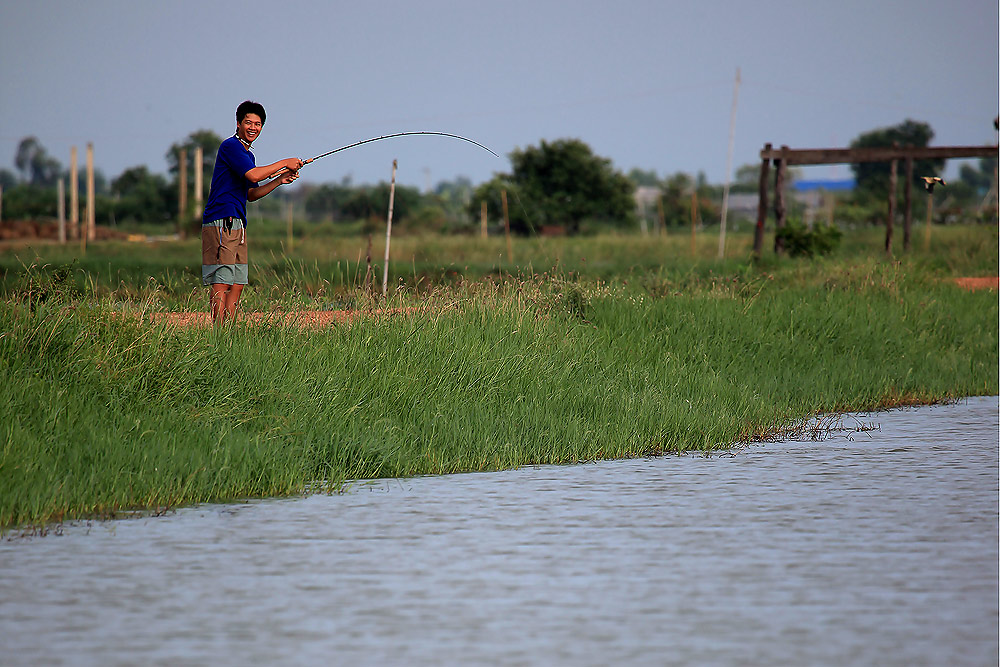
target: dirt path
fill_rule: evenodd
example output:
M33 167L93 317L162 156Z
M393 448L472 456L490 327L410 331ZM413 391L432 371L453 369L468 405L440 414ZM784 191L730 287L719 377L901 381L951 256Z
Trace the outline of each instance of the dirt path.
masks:
M971 290L987 289L996 290L1000 287L1000 277L962 277L960 278L955 278L954 282L961 287Z
M241 313L238 317L238 321L256 323L274 322L309 327L321 327L337 324L350 323L362 317L377 317L414 312L422 309L416 308L396 309L367 311L351 310L301 311L285 313L265 313L259 312ZM169 313L152 313L147 315L153 323L164 323L175 326L184 327L190 326L207 327L212 323L208 312L171 312Z

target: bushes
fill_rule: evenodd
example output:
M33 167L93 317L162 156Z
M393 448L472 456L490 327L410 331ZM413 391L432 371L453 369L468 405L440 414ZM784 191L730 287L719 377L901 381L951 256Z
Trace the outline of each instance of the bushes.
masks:
M784 228L777 230L776 235L791 257L803 256L811 258L816 255L827 255L839 246L842 234L839 228L834 225L820 224L814 225L811 229L807 227L800 221L789 221Z

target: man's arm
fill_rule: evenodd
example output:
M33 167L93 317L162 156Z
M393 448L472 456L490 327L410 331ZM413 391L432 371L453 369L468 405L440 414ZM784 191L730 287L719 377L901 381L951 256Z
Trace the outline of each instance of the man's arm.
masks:
M245 177L252 182L259 182L267 179L282 169L286 169L290 171L297 172L304 164L302 160L297 158L289 158L264 166L254 167L245 173Z
M262 198L274 190L281 185L290 183L298 178L298 171L284 171L279 177L271 180L263 185L257 187L249 188L247 194L247 201L252 202ZM275 165L270 165L267 167L261 167L261 169L269 169ZM248 176L253 173L255 168L247 172ZM278 165L288 161L283 161L275 164Z

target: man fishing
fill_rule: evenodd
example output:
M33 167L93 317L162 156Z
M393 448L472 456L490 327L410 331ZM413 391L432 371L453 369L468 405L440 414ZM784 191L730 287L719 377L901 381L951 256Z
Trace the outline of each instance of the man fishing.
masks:
M202 270L203 284L210 287L210 309L213 322L218 325L234 318L241 293L248 280L248 262L246 232L247 221L246 204L264 197L281 185L289 184L298 178L298 171L304 163L300 158L289 158L257 168L251 145L260 134L267 116L261 104L248 100L241 103L236 110L236 133L220 145L215 162L210 191L203 215L202 236ZM262 186L258 182L277 176Z

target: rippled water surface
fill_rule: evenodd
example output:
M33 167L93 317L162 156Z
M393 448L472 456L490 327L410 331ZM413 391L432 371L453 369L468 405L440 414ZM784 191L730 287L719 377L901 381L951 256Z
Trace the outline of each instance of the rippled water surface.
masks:
M767 443L722 456L687 456L388 481L355 487L347 494L188 508L163 517L67 526L60 535L0 541L0 662L7 664L348 664L649 665L692 664L811 665L996 665L998 649L998 398L989 397L943 406L843 417L843 430L822 441Z

